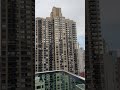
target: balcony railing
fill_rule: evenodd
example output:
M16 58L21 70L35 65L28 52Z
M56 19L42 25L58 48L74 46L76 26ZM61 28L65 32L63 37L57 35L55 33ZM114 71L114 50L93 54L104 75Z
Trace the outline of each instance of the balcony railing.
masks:
M84 78L71 73L66 71L60 70L57 70L53 71L49 71L41 72L37 72L35 75L35 90L85 90L85 80Z

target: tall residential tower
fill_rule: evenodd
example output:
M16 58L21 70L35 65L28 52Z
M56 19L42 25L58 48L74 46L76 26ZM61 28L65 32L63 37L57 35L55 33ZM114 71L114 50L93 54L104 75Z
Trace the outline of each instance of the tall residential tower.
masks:
M0 90L34 90L35 82L35 72L34 68L35 54L35 41L35 23L35 0L0 0Z
M50 17L42 18L36 18L36 51L36 72L44 71L59 70L64 70L69 71L73 73L78 73L77 62L77 48L76 41L77 43L76 30L76 24L73 20L65 19L65 17L63 17L61 12L61 8L59 8L53 7L52 12L51 11Z
M99 4L99 0L85 0L86 6L85 4L86 8L85 12L86 14L86 22L85 29L86 27L85 32L85 71L86 77L85 75L86 83L86 90L104 90L104 70L103 66L104 68L103 59L103 42L101 33L100 22L100 13Z

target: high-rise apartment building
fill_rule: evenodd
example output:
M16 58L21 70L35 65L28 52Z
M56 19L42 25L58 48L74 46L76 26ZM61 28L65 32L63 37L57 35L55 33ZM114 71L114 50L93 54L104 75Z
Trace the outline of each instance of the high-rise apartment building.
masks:
M78 75L80 75L84 76L85 72L85 51L82 47L81 48L79 43L77 43L77 44L77 52L78 56L77 54L78 58Z
M0 90L34 90L35 82L35 74L34 66L35 56L35 41L35 23L35 0L0 0Z
M100 13L99 4L99 0L85 0L86 6L85 4L86 8L86 12L85 10L86 16L86 22L85 29L86 27L85 32L86 32L85 35L85 63L86 83L86 90L104 90L104 76L103 59L103 43L101 34L100 21Z
M61 9L62 8L59 8L53 7L52 11L50 15L50 17L42 18L36 18L36 52L35 50L36 56L36 68L35 66L36 72L46 71L57 70L64 70L69 71L73 73L78 73L77 60L77 48L76 41L77 43L76 30L76 23L72 20L66 19L66 18L62 16Z

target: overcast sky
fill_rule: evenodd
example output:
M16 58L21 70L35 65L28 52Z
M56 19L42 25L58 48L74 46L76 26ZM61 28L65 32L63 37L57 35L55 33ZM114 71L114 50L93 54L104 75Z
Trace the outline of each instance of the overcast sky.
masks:
M36 0L35 7L36 12L35 15L37 17L45 17L43 18L51 16L50 15L50 11L51 13L52 9L53 6L61 8L62 12L62 15L65 17L75 21L76 23L77 33L77 37L79 44L80 42L81 47L85 48L85 0Z
M120 37L120 9L119 11L120 7L120 0L100 0L100 5L101 21L100 19L101 23L101 26L102 36L107 44L108 45L107 47L111 50L117 50L115 49L119 50L120 48L120 39L119 41Z

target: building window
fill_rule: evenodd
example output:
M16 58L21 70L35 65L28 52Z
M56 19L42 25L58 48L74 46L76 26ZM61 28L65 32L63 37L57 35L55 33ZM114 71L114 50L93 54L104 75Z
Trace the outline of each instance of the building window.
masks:
M42 86L37 86L37 89L40 89L41 87Z

